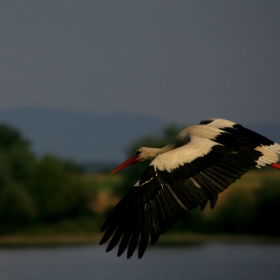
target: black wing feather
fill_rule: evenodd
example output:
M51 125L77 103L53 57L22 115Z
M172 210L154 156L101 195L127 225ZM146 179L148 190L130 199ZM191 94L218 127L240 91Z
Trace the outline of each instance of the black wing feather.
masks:
M139 242L138 256L139 260L144 254L148 244L150 232L150 225L151 223L150 218L147 210L147 206L145 206L144 209L144 218L142 222L142 227L141 234ZM145 222L146 221L150 221L149 223Z
M152 200L151 202L147 204L147 211L149 214L147 215L150 215L151 236L151 243L152 245L156 243L161 233L160 230L160 226L157 214L157 210L155 206L155 200Z

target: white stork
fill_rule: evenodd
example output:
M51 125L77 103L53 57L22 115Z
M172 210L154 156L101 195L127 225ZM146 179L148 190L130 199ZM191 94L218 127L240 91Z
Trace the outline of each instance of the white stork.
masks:
M140 148L133 156L129 158L112 172L116 172L131 164L149 159L153 159L139 180L129 191L113 210L104 223L101 230L105 232L100 245L106 242L111 238L106 252L111 251L119 242L118 257L127 249L127 258L131 258L138 244L138 257L142 258L150 238L151 244L155 244L160 236L175 223L179 221L185 212L200 205L202 211L209 200L212 209L215 205L219 194L251 168L269 165L280 170L279 160L280 156L280 145L259 134L229 120L213 118L201 121L199 125L189 126L182 130L171 143L162 148Z

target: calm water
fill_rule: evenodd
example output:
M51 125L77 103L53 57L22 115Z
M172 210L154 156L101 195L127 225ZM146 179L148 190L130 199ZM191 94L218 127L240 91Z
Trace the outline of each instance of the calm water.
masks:
M43 249L39 248L21 249L0 249L0 279L5 280L9 279L16 280L31 280L35 279L46 280L53 280L76 279L80 280L89 279L131 279L135 280L158 279L201 279L205 280L210 279L221 279L225 280L238 279L253 279L280 280L280 245L230 244L211 244L203 246L183 247L149 247L142 260L138 260L136 256L129 260L123 257L119 258L116 257L116 252L104 253L105 246L88 246L60 248L53 248Z

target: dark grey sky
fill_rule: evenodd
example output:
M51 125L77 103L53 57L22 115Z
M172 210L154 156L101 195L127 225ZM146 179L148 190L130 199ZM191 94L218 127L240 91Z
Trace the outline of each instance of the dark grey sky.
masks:
M40 106L77 111L98 112L107 114L116 112L144 114L182 123L196 123L201 119L209 117L219 117L228 118L241 123L275 121L279 122L280 112L280 1L150 1L52 1L2 1L0 5L0 110L29 106Z

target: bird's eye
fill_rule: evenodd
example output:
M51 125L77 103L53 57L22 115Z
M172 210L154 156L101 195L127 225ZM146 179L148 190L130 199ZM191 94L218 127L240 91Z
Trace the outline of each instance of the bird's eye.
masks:
M142 152L138 151L134 154L137 156Z

